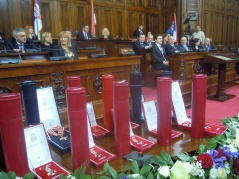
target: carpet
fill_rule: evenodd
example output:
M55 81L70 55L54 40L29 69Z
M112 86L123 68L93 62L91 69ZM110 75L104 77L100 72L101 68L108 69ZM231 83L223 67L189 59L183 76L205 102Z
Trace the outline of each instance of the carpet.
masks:
M215 124L221 124L221 119L227 117L231 117L236 116L239 112L239 86L234 86L225 90L227 94L233 94L237 96L229 100L223 102L219 102L211 100L206 99L206 122L212 123ZM156 100L157 99L156 94L156 88L152 88L144 87L142 89L142 94L144 95L145 101L154 100ZM188 115L192 116L191 115L192 110L191 108L186 110Z

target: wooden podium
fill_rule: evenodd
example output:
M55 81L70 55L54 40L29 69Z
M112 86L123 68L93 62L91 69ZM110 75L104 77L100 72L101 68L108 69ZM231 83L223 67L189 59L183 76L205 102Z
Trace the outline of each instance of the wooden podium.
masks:
M219 101L223 102L232 98L236 96L231 94L226 94L225 90L226 72L227 68L227 64L235 62L239 62L239 58L238 58L235 56L229 54L225 54L220 53L216 54L208 54L204 56L204 63L209 63L218 64L218 85L216 95L208 97L208 99Z

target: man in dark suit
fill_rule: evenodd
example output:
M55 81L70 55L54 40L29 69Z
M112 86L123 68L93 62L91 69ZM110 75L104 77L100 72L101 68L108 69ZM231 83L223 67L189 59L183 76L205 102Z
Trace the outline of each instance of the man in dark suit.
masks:
M141 23L138 27L138 29L134 32L133 37L137 37L138 38L140 34L145 34L143 30L143 26Z
M77 38L78 42L80 40L91 40L92 38L92 36L89 32L89 26L86 24L85 24L82 29L82 31L77 34Z
M152 46L147 44L145 41L145 34L140 34L137 41L134 42L133 47L134 52L136 53L142 50L146 49L150 49Z
M179 49L178 49L177 45L174 44L174 38L175 37L171 36L169 38L169 44L166 45L165 48L167 56L180 53Z
M163 39L161 34L157 34L159 35L156 35L155 40L155 44L152 46L151 51L152 56L155 62L153 66L154 70L170 70L169 65L169 63L166 58L166 55L164 47L163 48L162 43Z
M205 37L205 42L202 46L205 50L206 51L210 51L214 49L214 47L211 43L211 39L207 37L206 39Z
M181 53L188 52L192 51L192 50L187 44L187 38L185 37L181 37L180 43L182 44L178 45L178 48Z
M9 39L5 40L4 45L7 51L11 53L12 52L21 52L25 53L27 49L35 49L36 47L34 45L32 40L31 39L27 39L26 36L25 29L21 28L15 28L13 31L13 37Z

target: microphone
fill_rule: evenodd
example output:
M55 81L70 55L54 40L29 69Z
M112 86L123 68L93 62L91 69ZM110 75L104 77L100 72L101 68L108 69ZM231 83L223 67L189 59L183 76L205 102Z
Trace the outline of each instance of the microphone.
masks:
M0 56L0 65L5 64L15 64L22 63L22 59L20 53L18 53L18 56L12 56L8 57L4 56Z

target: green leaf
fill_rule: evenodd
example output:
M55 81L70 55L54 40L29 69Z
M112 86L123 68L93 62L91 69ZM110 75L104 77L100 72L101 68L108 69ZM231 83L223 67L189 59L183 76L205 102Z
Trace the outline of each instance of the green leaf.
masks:
M34 179L35 178L35 174L31 172L29 173L28 173L22 178L25 179Z
M191 158L188 154L180 153L175 156L177 157L181 160L183 161L190 162L191 160Z
M151 172L150 172L147 178L148 179L155 179L154 174Z
M97 179L113 179L111 177L105 176L99 176L101 177L97 177Z
M206 152L206 148L204 144L201 144L198 149L198 151L197 149L198 154L202 154L202 153Z
M110 167L108 163L109 162L105 163L104 168L105 173L110 176L114 179L117 179L118 175L116 171L111 167Z
M138 164L136 160L133 160L131 163L132 166L132 170L134 174L139 174L139 168Z
M155 156L153 159L153 163L157 164L161 166L167 165L172 166L173 166L174 163L173 162L171 156L170 158L170 154L169 156L165 151L162 151L160 154L160 156Z
M141 169L139 173L141 174L139 175L144 175L149 173L152 167L150 166L148 166L144 165Z
M9 179L8 175L3 171L1 171L0 176L1 179Z
M16 175L15 172L9 171L11 172L7 172L9 173L7 174L9 178L10 179L16 179Z

